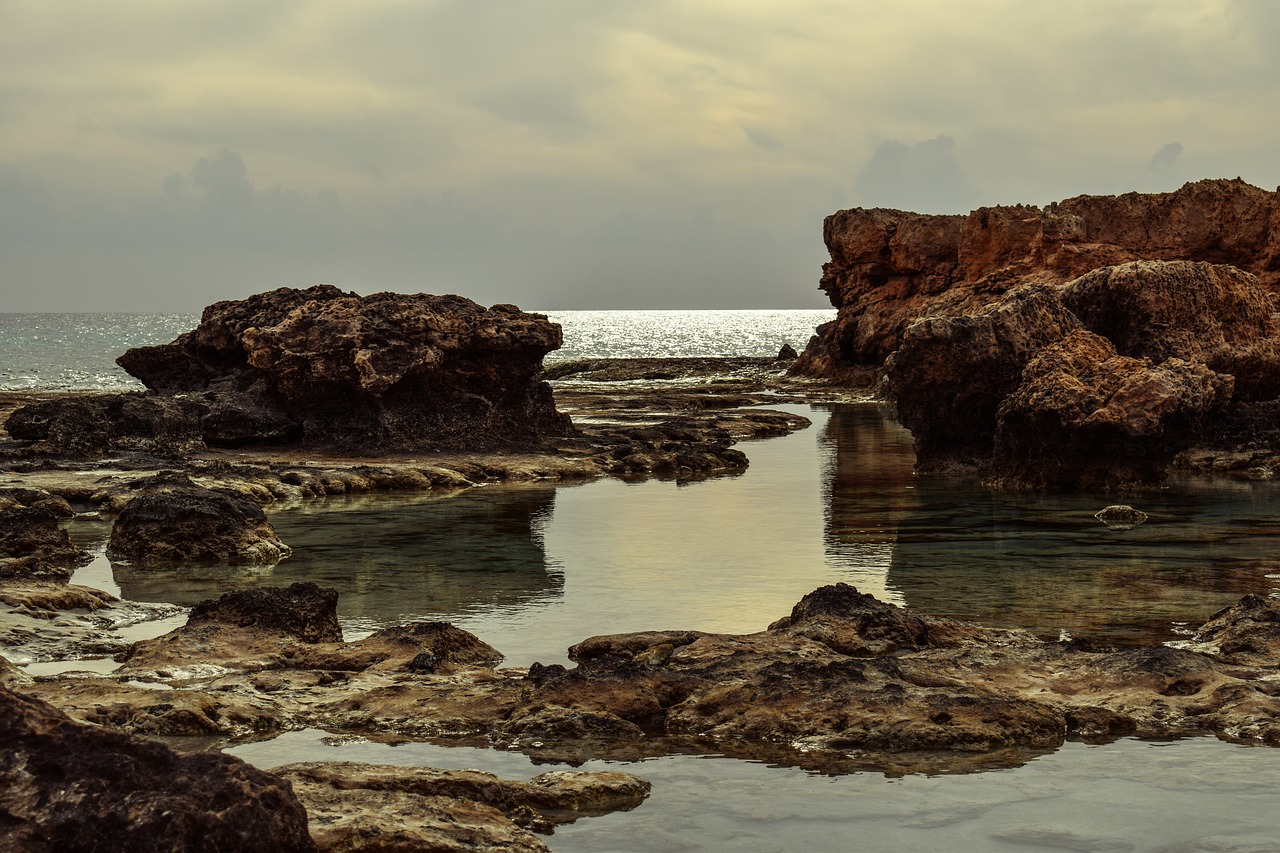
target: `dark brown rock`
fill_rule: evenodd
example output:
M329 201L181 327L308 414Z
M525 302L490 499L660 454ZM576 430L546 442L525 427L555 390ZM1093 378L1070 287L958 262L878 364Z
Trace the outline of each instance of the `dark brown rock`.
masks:
M39 504L32 506L18 506L0 511L0 578L68 580L75 569L89 562L91 555L73 544L67 532L59 526L60 513L57 507Z
M968 315L924 317L911 325L903 335L901 345L885 364L886 383L896 402L899 421L914 434L918 466L925 469L949 460L982 461L992 452L998 410L1005 397L1018 387L1024 367L1040 349L1080 327L1079 320L1064 307L1053 288L1028 286L1011 291L996 303Z
M198 486L183 475L173 477L160 476L144 483L139 495L128 502L113 525L106 552L110 558L143 565L160 566L196 563L214 563L236 565L270 565L289 555L290 549L278 539L260 505L244 495L227 490L213 490Z
M294 583L287 588L267 587L229 592L214 600L202 601L193 608L188 618L188 626L195 626L206 623L252 628L259 631L291 637L306 643L342 642L342 634L336 613L337 591L309 583Z
M379 293L364 298L324 285L302 290L282 289L206 308L199 326L167 345L129 350L117 361L156 393L169 394L210 392L212 399L228 398L216 427L223 440L236 443L252 439L253 421L298 423L299 440L311 444L416 448L438 446L475 448L527 443L573 431L566 418L556 413L549 386L537 379L543 355L561 346L560 328L541 315L524 313L509 304L486 309L463 297Z
M74 721L48 704L0 688L0 829L0 848L35 852L111 850L150 851L315 851L307 826L307 816L288 784L233 757L215 753L197 753L181 756L161 744Z
M1209 420L1231 400L1233 380L1200 364L1173 357L1155 366L1148 360L1120 356L1106 339L1081 329L1040 351L1024 369L1019 386L1000 405L995 439L994 474L1004 484L1059 488L1103 488L1126 482L1148 482L1160 480L1172 458L1203 433Z

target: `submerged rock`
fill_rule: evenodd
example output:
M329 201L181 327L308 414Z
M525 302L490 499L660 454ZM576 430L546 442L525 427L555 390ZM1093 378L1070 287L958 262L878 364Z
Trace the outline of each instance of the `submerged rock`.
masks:
M0 815L0 848L18 851L126 850L137 851L310 851L316 849L308 832L306 814L288 784L233 757L215 753L178 754L163 745L95 726L77 723L50 705L0 688Z
M1095 518L1104 523L1107 527L1117 529L1130 529L1147 521L1148 515L1144 512L1127 505L1111 505L1101 510L1095 514Z

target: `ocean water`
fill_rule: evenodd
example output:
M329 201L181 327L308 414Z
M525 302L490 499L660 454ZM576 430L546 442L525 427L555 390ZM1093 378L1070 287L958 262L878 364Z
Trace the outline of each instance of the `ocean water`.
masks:
M139 572L102 557L110 523L89 517L71 522L72 536L99 556L74 579L133 599L190 604L232 588L313 580L340 589L340 619L350 636L411 619L449 619L501 649L513 665L564 660L566 646L593 634L654 628L744 632L762 629L818 585L844 580L889 601L937 614L1122 643L1174 641L1217 609L1247 593L1276 596L1280 583L1279 491L1270 483L1187 481L1120 498L1149 512L1149 522L1127 531L1108 529L1092 516L1117 495L1004 495L970 484L914 476L910 436L875 404L799 408L814 426L789 436L741 445L753 462L744 474L691 483L664 481L493 485L452 496L338 498L272 512L272 522L295 555L266 571ZM1280 845L1271 810L1280 777L1280 749L1241 747L1202 738L1167 742L1072 743L1017 767L963 776L947 772L894 779L875 772L832 777L721 756L674 756L633 763L589 763L639 773L655 785L652 799L632 812L579 821L547 840L560 851L814 851L880 850L997 851L1278 851ZM784 340L793 345L834 312L633 312L562 312L567 354L585 357L616 355L773 355ZM0 347L44 353L41 374L25 373L25 387L130 387L88 364L109 365L119 347L166 341L190 326L194 317L122 321L120 315L28 315L20 324L5 314ZM547 769L518 754L476 749L325 741L323 732L305 731L229 750L263 767L301 760L356 760L488 769L525 778ZM45 328L43 339L14 344L21 329Z
M578 358L625 357L774 356L785 342L800 351L819 324L834 318L834 310L802 310L638 311L552 311L547 316L562 325L565 346L546 357L548 362ZM0 313L0 391L33 390L81 390L114 391L140 390L143 386L115 364L115 359L131 347L168 343L200 321L198 315L133 313Z

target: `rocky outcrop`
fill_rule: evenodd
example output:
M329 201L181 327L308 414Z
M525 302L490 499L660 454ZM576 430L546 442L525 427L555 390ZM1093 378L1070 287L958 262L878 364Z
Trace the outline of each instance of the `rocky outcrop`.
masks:
M1204 432L1207 422L1230 401L1234 382L1232 376L1216 373L1203 364L1174 357L1158 363L1120 355L1107 339L1081 329L1040 350L1023 369L1017 388L1000 402L995 433L994 468L1001 481L1009 485L1058 488L1103 488L1121 483L1159 481L1170 461Z
M1080 196L1040 208L1025 205L981 208L967 215L937 216L879 209L844 210L826 218L823 235L832 260L824 266L821 286L839 312L837 320L823 329L793 369L796 373L829 374L849 366L877 366L900 345L903 333L913 320L931 313L963 313L994 301L1011 288L1024 283L1063 283L1098 268L1139 260L1191 260L1234 266L1257 277L1266 292L1280 286L1280 201L1276 195L1236 180L1200 180L1172 193Z
M315 851L308 831L307 816L288 784L235 758L214 752L179 755L163 745L102 728L77 723L50 705L0 688L0 839L0 848L18 851L128 850L137 851Z
M111 559L146 566L167 566L197 563L213 563L235 565L271 565L288 556L292 550L278 539L259 503L237 492L202 488L183 475L167 476L162 475L145 482L139 494L126 504L113 525L106 552Z
M822 768L911 767L913 753L947 751L957 766L993 761L993 752L1055 749L1068 736L1092 738L1120 736L1167 737L1207 734L1245 743L1280 744L1280 700L1272 687L1280 612L1274 602L1250 597L1216 616L1184 647L1097 648L1085 641L1049 642L1019 630L994 629L904 610L839 584L814 591L768 629L743 636L672 630L592 637L569 649L575 667L532 665L527 671L495 669L481 642L451 627L352 642L307 644L280 631L204 622L137 645L135 653L111 679L83 677L28 687L87 720L140 733L240 736L303 727L471 743L480 740L542 758L569 761L731 748L742 754ZM168 683L162 701L141 683Z
M18 578L25 579L68 580L75 569L89 562L91 555L73 544L67 532L59 526L62 505L36 501L31 507L18 504L0 511L0 579Z
M1042 209L1023 206L979 209L966 216L939 217L884 210L845 210L826 219L825 234L832 260L824 268L822 285L840 311L836 321L824 327L791 371L803 374L869 380L882 365L884 386L914 437L921 470L977 469L996 483L1074 488L1130 480L1160 480L1176 452L1208 434L1230 432L1210 422L1230 415L1229 408L1280 396L1280 325L1274 312L1280 280L1280 201L1276 195L1238 181L1200 181L1168 194L1073 198ZM1039 405L1060 409L1083 404L1097 426L1109 406L1096 395L1127 388L1117 407L1143 403L1132 391L1172 381L1181 390L1155 393L1165 410L1149 414L1162 431L1187 430L1152 442L1152 428L1143 428L1142 451L1137 458L1111 452L1112 440L1090 457L1076 456L1090 439L1054 432L1061 444L1034 434L1012 435L1036 421ZM1083 391L1064 370L1043 371L1015 402L1001 428L1003 452L996 452L996 413L1014 392L1031 357L1081 327L1107 340L1119 356L1148 361L1109 362L1110 368L1125 373ZM1204 400L1174 417L1170 394L1196 396L1190 385L1208 383L1209 373L1226 377ZM1133 416L1122 432L1139 428Z
M377 447L492 446L525 443L570 431L570 424L556 412L549 387L537 379L543 356L561 345L560 328L541 315L527 314L508 304L485 308L463 297L382 293L361 297L327 285L302 290L282 289L206 308L198 327L166 345L129 350L117 362L158 394L209 393L220 401L213 426L204 418L205 432L217 431L228 444L258 439L254 422L296 423L303 443Z
M900 348L891 355L885 367L887 386L896 401L899 421L913 432L920 466L928 468L939 460L982 460L990 455L994 441L997 411L1005 397L1017 387L1024 367L1043 346L1058 341L1081 325L1078 319L1065 308L1054 289L1041 286L1025 286L1014 290L995 304L966 315L949 317L926 317L912 324L903 336Z

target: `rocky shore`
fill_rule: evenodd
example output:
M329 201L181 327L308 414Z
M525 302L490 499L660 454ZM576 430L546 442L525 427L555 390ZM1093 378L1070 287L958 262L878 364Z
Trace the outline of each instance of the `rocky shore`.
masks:
M356 296L328 288L277 292L208 308L199 327L168 346L131 351L120 360L152 389L139 394L6 396L0 447L0 700L6 749L0 753L0 843L23 850L99 849L541 850L556 824L643 804L649 783L625 773L547 773L522 781L469 771L327 763L258 770L216 752L181 753L155 741L230 745L312 727L345 736L495 747L562 764L682 753L739 756L832 773L872 770L895 774L1015 766L1072 740L1214 736L1236 743L1280 745L1280 608L1254 595L1211 615L1181 643L1115 648L938 618L884 603L843 583L819 588L752 634L662 630L582 638L562 664L503 667L501 650L447 622L415 622L348 639L337 621L337 592L313 584L235 591L186 608L126 601L69 580L89 556L66 535L64 520L82 512L112 523L108 555L136 566L265 566L290 555L271 525L271 509L330 495L395 491L455 493L489 482L661 477L682 481L739 473L749 464L740 443L805 428L806 418L767 407L865 394L872 377L894 398L927 470L975 470L1006 486L1075 487L1157 480L1173 463L1228 468L1270 465L1276 321L1271 312L1271 269L1168 257L1132 260L1089 224L1097 203L1074 200L1022 227L1000 217L924 218L884 211L846 212L828 221L828 239L849 241L825 279L832 292L876 294L884 329L859 338L871 302L841 315L787 375L792 359L647 359L540 364L560 334L544 317L449 297ZM896 273L858 257L868 229L910 256ZM32 675L9 661L106 658L99 669ZM1182 195L1236 193L1270 211L1252 189L1221 182ZM1184 243L1204 247L1217 225L1191 222ZM1100 524L1140 524L1139 511L1115 506ZM141 639L126 630L141 621L167 629ZM1176 193L1160 216L1188 219ZM917 287L928 299L905 298L890 312L886 300ZM1030 239L1036 260L1010 262ZM1102 257L1124 263L1078 271ZM1266 233L1245 248L1269 252Z
M842 211L827 218L824 233L830 254L821 285L840 312L836 320L821 328L791 372L875 385L896 403L901 422L913 432L921 471L972 472L1001 487L1075 489L1158 482L1173 468L1269 476L1280 456L1272 422L1280 402L1280 330L1274 301L1280 282L1280 202L1277 195L1238 181L1204 180L1171 193L1081 196L1040 208L1025 206L981 208L965 216L935 216L880 209Z

